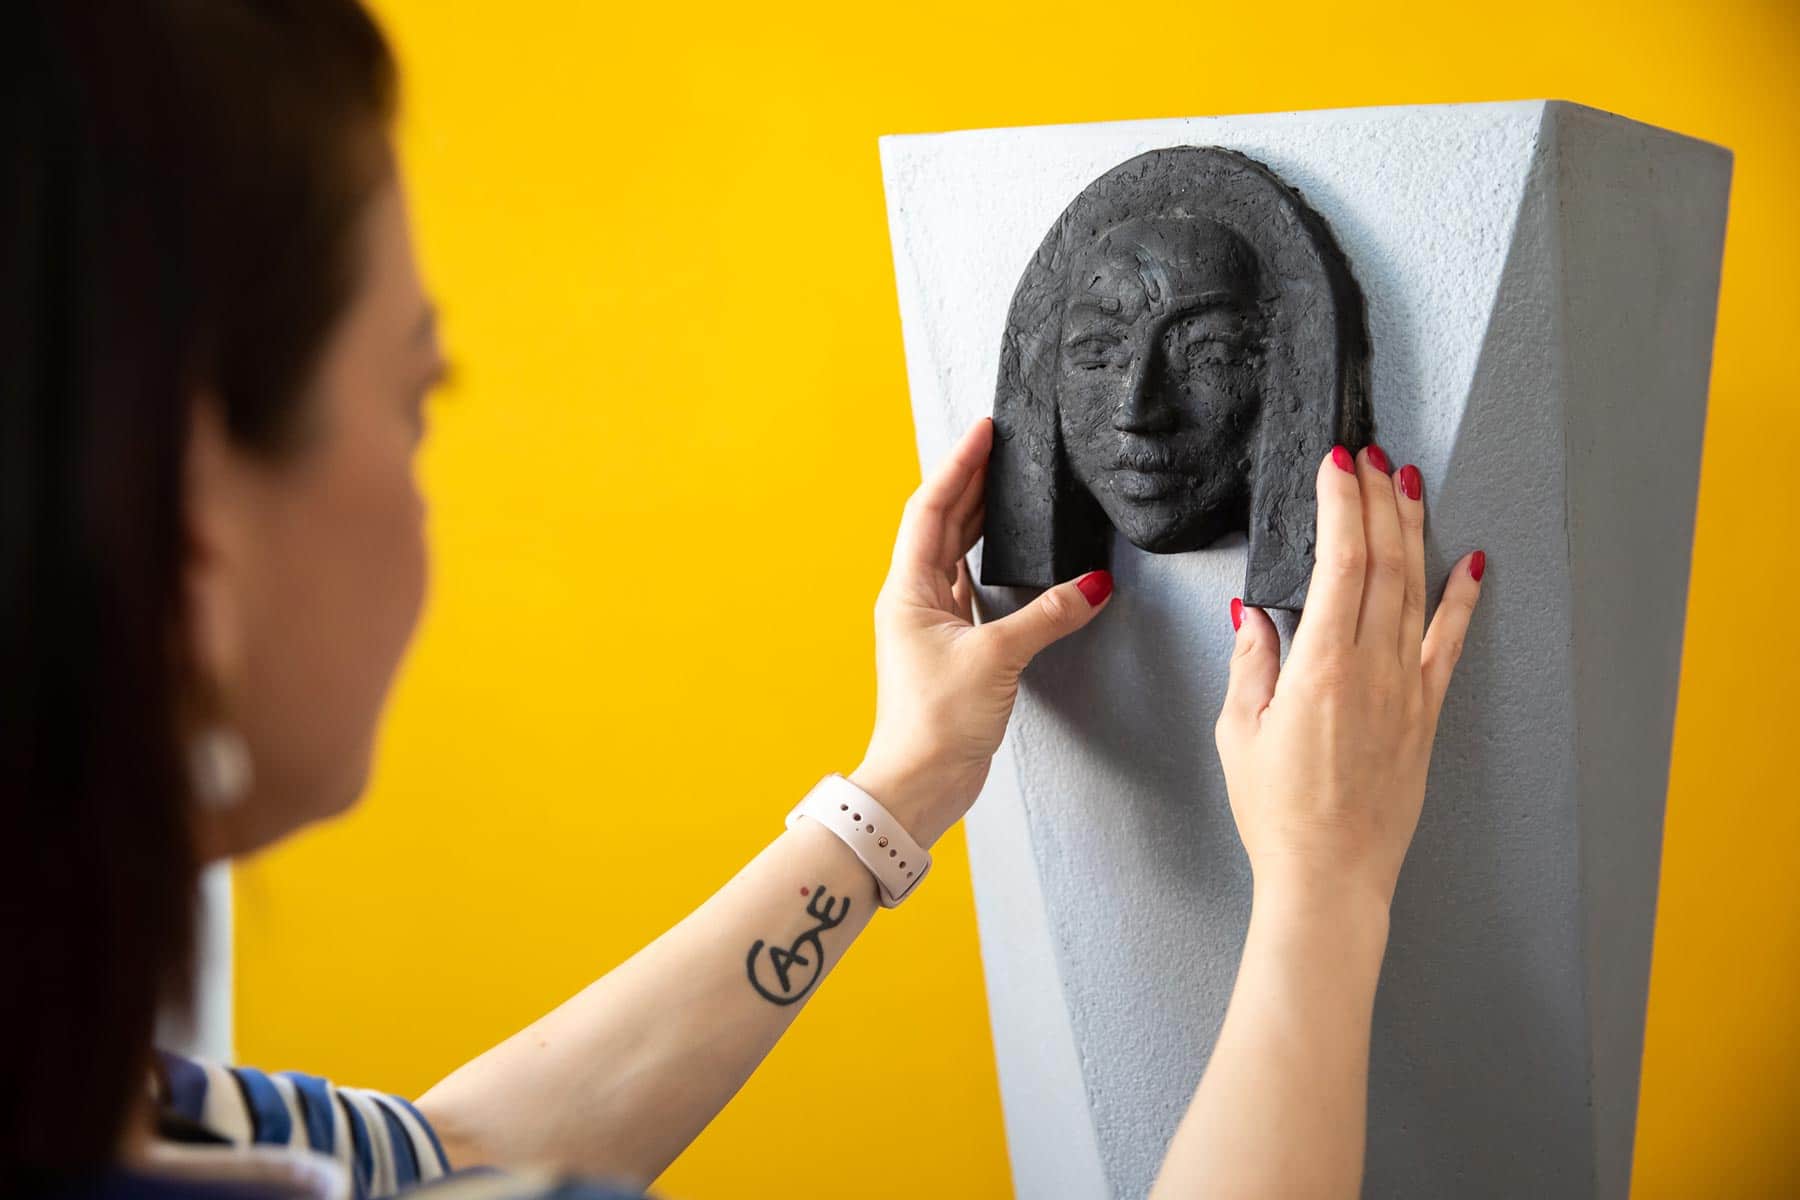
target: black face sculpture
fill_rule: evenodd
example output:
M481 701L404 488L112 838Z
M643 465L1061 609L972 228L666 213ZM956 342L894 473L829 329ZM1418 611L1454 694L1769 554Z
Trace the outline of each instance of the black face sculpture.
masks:
M1111 523L1135 545L1162 554L1202 548L1228 529L1245 527L1251 436L1260 404L1261 336L1258 270L1254 254L1239 236L1201 216L1134 218L1108 230L1075 252L1063 318L1056 392L1062 439L1074 479L1095 499Z
M996 444L990 467L982 573L983 583L1044 586L1106 564L1109 526L1148 552L1169 553L1202 548L1230 530L1247 530L1251 547L1245 600L1261 607L1298 608L1303 602L1313 547L1313 472L1334 442L1357 448L1368 441L1367 344L1361 296L1322 219L1264 167L1232 151L1178 147L1133 158L1090 184L1060 217L1020 281L1009 314L995 406Z

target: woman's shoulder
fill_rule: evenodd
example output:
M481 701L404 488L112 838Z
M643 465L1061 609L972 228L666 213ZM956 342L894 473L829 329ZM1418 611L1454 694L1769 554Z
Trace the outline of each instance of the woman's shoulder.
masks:
M406 1194L405 1200L465 1200L644 1200L643 1193L636 1191L623 1191L601 1183L540 1175L476 1171L457 1173L443 1180Z
M385 1092L339 1085L319 1076L293 1071L269 1072L159 1052L155 1083L162 1166L179 1168L192 1182L204 1178L228 1186L248 1183L261 1195L279 1194L366 1200L398 1195L428 1200L623 1200L641 1193L552 1176L453 1169L430 1122L408 1099ZM305 1187L267 1187L286 1165L289 1185L308 1179Z
M297 1186L296 1180L251 1179L226 1170L205 1178L184 1171L166 1172L155 1164L137 1169L115 1169L60 1187L33 1193L35 1200L312 1200L344 1193ZM455 1173L400 1194L400 1200L643 1200L641 1193L622 1191L597 1183L478 1171Z
M378 1091L337 1085L322 1077L294 1071L267 1072L254 1068L213 1063L163 1052L159 1053L159 1131L164 1141L184 1145L271 1148L304 1151L330 1158L352 1176L355 1197L380 1197L446 1176L452 1168L428 1120L406 1098Z

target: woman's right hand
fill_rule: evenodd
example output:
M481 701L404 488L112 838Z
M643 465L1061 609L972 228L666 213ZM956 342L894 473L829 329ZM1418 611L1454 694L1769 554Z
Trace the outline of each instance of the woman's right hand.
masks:
M981 534L984 522L986 472L995 433L991 419L975 421L907 502L897 536L890 570L876 603L877 715L866 757L849 778L882 803L927 848L959 819L975 801L1008 725L1024 668L1046 646L1086 626L1104 606L1112 590L1111 574L1101 569L1047 589L1012 614L976 625L973 610L974 584L964 557Z
M1427 769L1441 705L1479 594L1486 555L1476 550L1454 566L1437 613L1426 631L1422 482L1415 466L1389 476L1385 455L1373 446L1354 457L1339 446L1318 467L1318 542L1307 602L1285 666L1280 662L1278 633L1266 613L1233 603L1240 620L1227 695L1215 730L1233 813L1261 894L1293 885L1312 893L1322 885L1334 899L1371 898L1385 911L1422 809Z
M1195 1097L1171 1141L1152 1196L1232 1195L1355 1196L1361 1190L1372 1017L1397 874L1418 823L1438 714L1478 596L1486 557L1477 550L1454 566L1438 612L1426 632L1422 484L1415 467L1390 477L1384 453L1372 446L1355 457L1339 446L1319 465L1316 554L1307 603L1284 667L1275 626L1264 613L1232 606L1239 625L1225 702L1216 729L1231 807L1254 873L1251 915L1230 1003Z

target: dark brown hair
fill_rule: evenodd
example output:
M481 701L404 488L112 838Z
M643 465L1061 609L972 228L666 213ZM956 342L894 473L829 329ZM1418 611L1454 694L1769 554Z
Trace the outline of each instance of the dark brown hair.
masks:
M0 1193L103 1166L115 1157L129 1110L146 1085L156 1006L184 998L191 971L196 869L182 714L193 696L179 582L185 550L182 492L186 432L198 396L216 400L237 443L268 456L294 452L311 369L357 283L357 219L385 174L396 72L382 33L354 0L11 0L0 20L0 694L0 950Z

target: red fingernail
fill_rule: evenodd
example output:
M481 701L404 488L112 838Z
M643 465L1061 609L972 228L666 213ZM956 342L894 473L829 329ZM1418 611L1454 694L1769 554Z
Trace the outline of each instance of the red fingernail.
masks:
M1409 464L1401 468L1398 477L1402 493L1409 500L1419 500L1422 493L1422 478L1421 474L1416 466Z
M1076 581L1077 588L1092 607L1097 607L1108 597L1113 589L1113 580L1108 570L1099 570L1088 573Z
M1469 573L1476 582L1481 581L1485 572L1487 561L1487 557L1484 551L1477 550L1472 556L1469 565Z
M1347 473L1354 473L1354 463L1353 458L1349 451L1342 445L1336 445L1331 452L1332 460L1337 467Z
M1230 605L1230 613L1234 630L1241 629L1244 611L1244 606L1241 598L1233 598Z
M1385 453L1378 445L1370 444L1365 450L1372 465L1385 474L1392 472L1389 460Z

